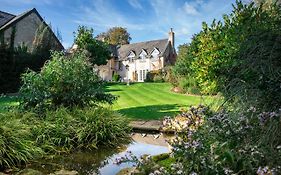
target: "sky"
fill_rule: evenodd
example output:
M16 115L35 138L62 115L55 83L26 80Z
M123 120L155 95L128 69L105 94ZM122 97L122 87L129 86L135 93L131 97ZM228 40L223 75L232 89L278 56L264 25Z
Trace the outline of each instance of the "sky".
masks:
M199 32L204 21L210 24L214 19L221 20L223 14L229 14L232 10L232 5L236 0L0 0L0 10L14 14L20 14L35 7L47 23L51 23L53 28L60 31L65 48L69 47L73 44L74 36L73 32L76 31L79 25L83 25L94 28L94 35L107 31L111 27L119 26L127 28L132 39L131 43L151 40L168 38L168 33L171 27L175 33L175 40L176 46L190 42L193 35Z

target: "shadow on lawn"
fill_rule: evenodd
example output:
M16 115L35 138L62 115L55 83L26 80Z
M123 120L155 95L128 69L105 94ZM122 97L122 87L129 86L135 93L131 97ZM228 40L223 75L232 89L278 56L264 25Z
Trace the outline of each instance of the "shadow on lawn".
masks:
M125 115L133 119L141 119L146 120L159 119L164 117L165 116L173 116L179 113L180 112L180 108L184 107L177 104L168 104L166 105L154 105L135 107L122 109L118 110L120 113Z

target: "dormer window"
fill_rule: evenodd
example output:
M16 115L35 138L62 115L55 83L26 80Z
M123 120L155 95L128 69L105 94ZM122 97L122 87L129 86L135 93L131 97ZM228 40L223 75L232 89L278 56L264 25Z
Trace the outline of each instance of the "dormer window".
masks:
M147 53L145 49L142 49L141 54L140 52L139 56L141 60L145 60L146 59L148 54Z
M134 51L130 51L129 56L128 54L128 59L131 63L133 60L133 59L136 55Z
M156 48L155 47L151 53L152 59L158 59L159 57L160 51Z

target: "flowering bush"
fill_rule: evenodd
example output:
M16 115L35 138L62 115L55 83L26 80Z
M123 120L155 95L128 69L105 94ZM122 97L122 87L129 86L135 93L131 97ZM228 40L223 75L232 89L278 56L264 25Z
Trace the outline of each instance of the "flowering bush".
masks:
M182 124L182 130L177 132L177 137L171 143L174 155L177 161L177 165L178 169L174 168L175 173L182 169L184 174L257 174L262 174L262 172L269 172L273 173L280 172L281 152L281 111L275 112L265 112L258 114L254 108L251 108L247 111L234 114L225 110L214 113L209 112L208 108L200 106L198 107L191 107L189 111L184 112L180 115L187 118L185 124ZM173 120L170 119L166 124L169 126L173 125Z

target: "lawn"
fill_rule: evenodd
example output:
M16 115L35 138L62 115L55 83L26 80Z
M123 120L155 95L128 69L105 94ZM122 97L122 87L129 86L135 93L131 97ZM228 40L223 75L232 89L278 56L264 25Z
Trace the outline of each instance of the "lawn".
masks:
M211 104L215 99L211 97L192 96L174 93L170 91L172 87L169 83L136 83L129 86L122 84L107 84L106 91L118 96L118 100L114 104L112 107L115 111L116 110L130 118L135 119L140 119L147 120L163 118L165 116L172 116L180 112L180 109L188 107L192 105L205 104ZM18 105L17 97L0 97L0 112L6 111L8 107Z
M191 105L206 104L210 104L215 99L210 97L192 96L174 93L170 91L172 87L169 83L136 83L129 86L122 84L109 84L106 86L106 90L111 93L115 95L120 96L113 106L113 109L118 111L123 114L131 118L136 119L142 119L146 120L153 119L157 119L161 118L165 116L178 114L181 108L189 107Z

